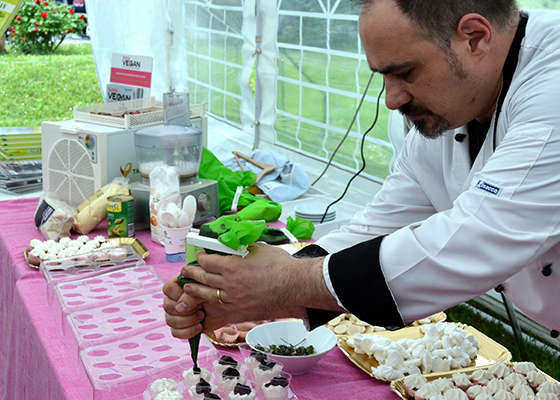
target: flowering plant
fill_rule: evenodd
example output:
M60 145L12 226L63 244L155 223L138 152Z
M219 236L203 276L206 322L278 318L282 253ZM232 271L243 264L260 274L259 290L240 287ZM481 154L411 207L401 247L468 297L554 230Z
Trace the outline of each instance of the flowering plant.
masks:
M13 21L12 25L9 29L9 43L15 48L25 53L52 53L62 42L68 33L80 31L84 28L85 22L84 15L75 14L74 9L67 6L63 3L59 3L54 1L36 0L26 0Z

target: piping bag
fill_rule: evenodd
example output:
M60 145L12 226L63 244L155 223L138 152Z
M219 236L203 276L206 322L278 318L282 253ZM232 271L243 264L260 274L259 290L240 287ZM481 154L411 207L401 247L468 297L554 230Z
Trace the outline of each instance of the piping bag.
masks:
M188 339L191 352L191 357L194 364L193 370L199 370L198 363L197 364L199 347L201 335L200 333L193 337ZM188 283L198 283L197 281L192 279L186 278L179 274L177 278L178 283L181 288Z
M215 239L201 236L194 232L188 232L186 239L185 260L187 266L199 266L197 258L197 252L203 252L211 254L218 254L225 255L232 254L244 257L248 254L247 246L242 246L239 250L234 250L226 246ZM197 361L201 334L197 334L197 335L189 339L189 343L191 351L191 355L194 365L194 369L198 369L198 365ZM183 277L180 272L177 278L178 284L182 289L186 283L200 283L195 280Z

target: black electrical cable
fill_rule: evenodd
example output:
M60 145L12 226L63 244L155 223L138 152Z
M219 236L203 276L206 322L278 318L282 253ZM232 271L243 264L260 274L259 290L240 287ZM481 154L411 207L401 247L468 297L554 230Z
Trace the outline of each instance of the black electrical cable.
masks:
M364 150L365 138L370 131L374 128L377 122L379 114L380 100L385 88L385 83L384 78L382 82L382 87L379 93L377 98L376 111L373 123L364 133L361 140L360 151L362 162L362 166L349 180L342 194L339 198L332 202L327 206L323 215L320 222L322 224L331 206L337 203L344 198L353 180L364 170L366 166L366 162L364 154Z
M332 162L338 151L348 136L358 115L366 96L370 85L372 81L374 76L374 72L371 72L370 76L357 107L349 125L344 135L333 152L327 164L319 175L311 185L314 186L324 175L330 166Z

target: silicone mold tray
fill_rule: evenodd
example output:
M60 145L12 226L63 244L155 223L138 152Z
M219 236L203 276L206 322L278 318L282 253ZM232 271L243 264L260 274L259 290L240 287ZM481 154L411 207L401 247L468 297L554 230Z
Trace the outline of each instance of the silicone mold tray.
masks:
M182 370L192 367L188 342L172 337L169 326L164 326L120 340L105 344L91 347L81 350L80 356L93 387L95 399L136 398L142 398L142 393L150 382L157 378L165 376L179 376ZM209 356L215 358L216 351L203 334L199 349L199 360L202 365L210 365Z
M67 319L80 348L106 343L116 339L120 339L160 326L164 324L163 299L164 295L160 290L128 298L103 306L74 312L68 315Z
M40 269L49 285L61 282L65 282L84 278L108 272L112 270L118 269L134 265L145 264L144 260L135 252L131 246L122 246L105 250L99 250L91 253L60 259L41 262Z
M151 265L144 264L142 265L120 269L115 271L95 276L85 279L59 283L54 286L54 291L56 295L64 313L68 313L93 307L97 307L145 293L161 290L163 283Z

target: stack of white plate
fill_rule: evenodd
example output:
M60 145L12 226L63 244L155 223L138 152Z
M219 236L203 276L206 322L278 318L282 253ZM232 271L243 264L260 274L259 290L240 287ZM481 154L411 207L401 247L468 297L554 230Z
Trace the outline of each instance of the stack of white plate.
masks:
M321 223L321 221L328 205L321 202L307 202L295 206L295 215L305 219L309 220L315 224ZM329 222L335 220L336 216L336 211L330 208L322 222Z

